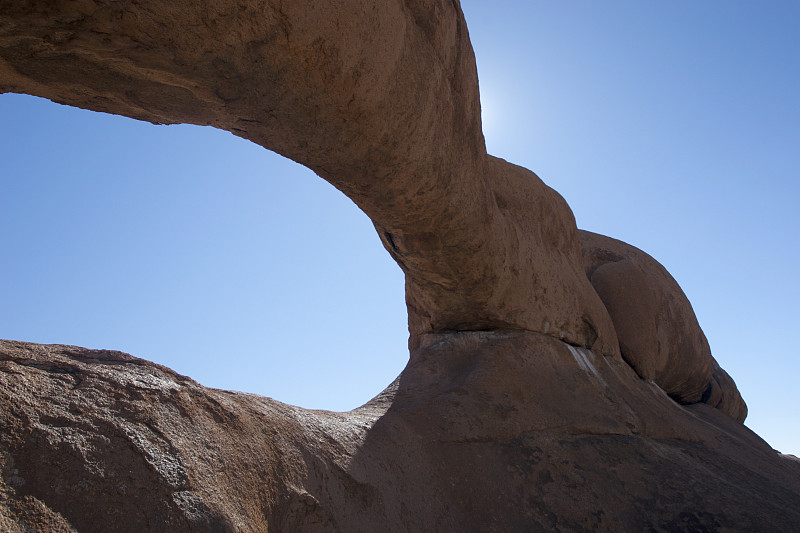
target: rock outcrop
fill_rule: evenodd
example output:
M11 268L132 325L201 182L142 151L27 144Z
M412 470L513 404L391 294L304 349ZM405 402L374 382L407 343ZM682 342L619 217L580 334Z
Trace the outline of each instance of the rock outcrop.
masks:
M27 0L0 3L0 92L25 92L66 104L159 123L192 123L220 127L304 164L342 191L370 216L384 245L405 273L410 334L410 363L394 384L372 402L349 413L310 412L256 396L208 389L167 369L122 353L3 341L0 345L0 525L11 531L271 531L791 530L800 528L800 467L795 459L780 455L741 424L747 411L732 379L715 361L685 295L655 259L624 243L578 230L568 204L532 172L487 154L481 131L477 75L465 21L457 0L260 2L168 3Z
M622 356L643 379L652 380L673 398L682 403L708 402L741 422L745 419L748 410L733 381L712 357L710 348L689 301L675 280L657 261L639 249L617 240L581 230L582 249L586 274L608 309L616 330Z
M651 382L639 379L626 363L540 334L468 332L424 335L400 378L372 402L349 413L311 412L253 395L208 389L161 366L116 352L0 341L0 513L8 531L320 531L793 531L800 522L800 462L779 455L740 423L705 404L680 407Z

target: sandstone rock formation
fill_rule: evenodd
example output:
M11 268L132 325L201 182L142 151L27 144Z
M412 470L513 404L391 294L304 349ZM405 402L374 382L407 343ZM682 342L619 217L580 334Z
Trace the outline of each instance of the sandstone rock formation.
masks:
M741 424L747 410L732 380L714 360L688 301L667 271L643 252L613 239L578 231L567 203L532 172L487 154L481 131L476 66L458 1L435 0L279 2L147 3L59 0L0 2L0 91L36 94L62 103L160 123L186 122L223 128L306 165L351 198L373 220L380 239L406 275L411 361L396 382L372 402L349 413L311 412L255 396L207 389L164 368L121 353L3 341L0 345L0 524L12 531L373 531L790 530L800 528L800 465L780 455Z

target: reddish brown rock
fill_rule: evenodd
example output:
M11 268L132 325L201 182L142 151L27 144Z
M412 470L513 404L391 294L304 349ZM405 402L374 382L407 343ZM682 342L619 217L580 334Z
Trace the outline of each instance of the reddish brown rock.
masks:
M667 272L649 256L621 242L578 231L566 202L530 171L487 155L482 137L475 61L459 4L448 0L263 2L165 3L26 0L0 3L0 90L35 94L63 103L159 123L187 122L225 129L306 165L342 191L370 216L384 245L406 274L411 356L408 367L390 388L366 406L348 413L312 412L251 395L207 389L165 368L119 353L9 342L0 342L0 525L14 531L447 531L794 530L800 525L799 463L778 454L738 422L746 412L731 379L715 365L688 301Z
M636 248L620 241L586 231L581 231L582 247L585 272L608 310L614 324L623 357L642 379L651 379L675 399L683 403L703 402L721 410L740 422L744 421L748 410L733 380L713 358L707 341L698 323L690 303L677 283L661 265L647 254Z
M800 522L800 463L777 453L742 425L708 405L679 406L652 383L639 379L626 363L536 333L469 333L424 335L404 372L383 394L365 406L348 413L308 411L254 395L208 389L161 366L116 352L0 341L0 522L10 531L140 532L145 531L320 531L793 531Z
M609 311L621 345L626 347L628 353L623 355L642 377L653 380L672 397L684 403L693 403L700 400L710 383L714 361L706 338L699 325L690 303L677 283L662 265L641 250L615 239L581 230L582 251L586 273Z
M374 222L382 241L407 275L410 330L414 336L428 332L501 329L538 331L610 353L617 351L610 320L580 268L579 239L571 211L562 198L529 171L487 156L482 135L476 65L459 4L446 0L377 3L365 0L313 1L301 3L220 1L209 4L174 2L147 5L101 1L28 1L0 3L0 92L25 92L71 105L159 123L212 124L306 165L350 197Z
M591 273L590 281L603 302L611 317L616 331L622 357L643 379L655 380L657 370L661 371L666 364L664 352L658 349L657 302L646 276L639 267L629 260L624 259L619 261L602 264Z
M711 380L701 400L701 401L726 413L740 422L744 422L748 412L746 404L742 398L734 381L725 370L720 367L716 361L713 361L713 366Z

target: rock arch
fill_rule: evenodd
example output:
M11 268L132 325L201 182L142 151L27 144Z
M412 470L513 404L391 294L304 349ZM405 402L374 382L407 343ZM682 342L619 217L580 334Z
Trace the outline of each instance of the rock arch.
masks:
M532 172L487 155L481 131L477 73L464 18L457 4L445 1L374 4L348 1L287 5L276 1L255 5L229 2L193 7L176 4L139 9L134 5L96 2L55 4L19 3L7 10L8 24L3 34L2 90L36 94L63 103L159 123L182 122L218 126L304 164L350 197L373 221L383 244L405 273L412 347L422 334L462 331L527 331L541 333L612 356L619 354L614 324L582 270L579 233L567 203ZM711 354L692 348L675 365L692 384L666 385L666 390L681 401L698 401L711 380ZM691 336L702 335L694 320Z
M778 504L753 503L752 495L779 491L785 501L798 502L795 469L727 414L741 421L747 411L731 379L715 363L686 298L666 271L646 254L618 241L579 231L567 203L532 172L487 154L481 130L477 75L465 21L457 0L261 2L151 3L58 0L0 3L0 91L30 93L71 105L159 123L193 123L219 127L306 165L351 198L373 221L381 241L405 273L411 356L408 367L389 389L361 409L345 414L311 412L244 395L208 390L170 371L119 353L3 342L1 361L31 374L27 390L3 386L7 440L3 489L8 501L0 509L21 524L36 520L91 530L110 522L77 513L75 505L102 493L104 506L130 518L154 501L130 528L167 524L174 530L376 530L389 524L395 530L531 529L635 529L689 522L701 528L798 524L797 511L781 514ZM131 453L120 459L141 474L127 481L147 486L131 503L112 478L120 474L109 441ZM55 483L34 466L38 458L63 474ZM95 404L81 399L81 386L97 392ZM90 478L71 493L64 482ZM102 476L89 467L104 464Z

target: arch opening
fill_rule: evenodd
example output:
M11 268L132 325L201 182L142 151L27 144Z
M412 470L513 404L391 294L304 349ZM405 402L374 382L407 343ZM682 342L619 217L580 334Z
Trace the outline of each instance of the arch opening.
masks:
M2 338L118 349L168 366L208 386L257 393L309 409L350 410L371 399L396 377L407 361L407 328L402 273L382 247L369 219L345 196L305 168L227 132L195 126L155 126L130 119L63 106L39 98L8 94L0 96L4 153L3 246L8 259L3 266Z

